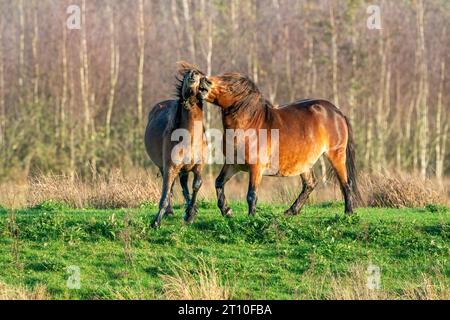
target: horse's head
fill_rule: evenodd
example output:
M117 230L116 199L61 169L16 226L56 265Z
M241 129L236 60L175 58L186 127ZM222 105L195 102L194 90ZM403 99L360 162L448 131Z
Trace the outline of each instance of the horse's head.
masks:
M232 98L232 92L225 82L223 80L221 76L211 76L207 77L202 77L200 84L200 89L203 99L208 102L212 103L224 109L228 108L232 103L233 99Z
M194 66L184 62L178 62L178 72L182 77L179 86L177 87L178 91L178 96L181 101L183 105L186 109L190 109L193 105L198 104L201 108L202 104L201 104L205 90L199 88L202 80L205 76L198 68Z
M244 106L258 102L261 96L260 92L255 83L246 76L239 73L228 73L218 76L203 77L200 82L200 89L203 99L220 107L225 110L229 108L239 107L240 105Z

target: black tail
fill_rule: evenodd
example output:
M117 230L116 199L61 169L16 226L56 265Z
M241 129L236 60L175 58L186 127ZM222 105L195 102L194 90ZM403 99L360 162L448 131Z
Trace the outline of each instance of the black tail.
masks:
M353 131L349 120L346 116L345 119L347 124L348 132L348 140L346 152L346 165L348 180L349 185L353 194L353 201L355 206L358 206L362 204L362 198L358 188L357 179L357 175L355 153L355 144L353 136Z

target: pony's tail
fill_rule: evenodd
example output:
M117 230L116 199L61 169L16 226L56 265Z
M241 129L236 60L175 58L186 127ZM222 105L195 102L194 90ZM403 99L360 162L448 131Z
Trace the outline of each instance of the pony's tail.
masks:
M352 194L354 201L354 205L357 206L361 205L363 203L361 195L358 188L357 178L356 161L355 157L356 155L355 149L355 144L353 134L353 130L349 120L346 116L345 119L348 130L348 141L346 151L346 167L347 171L348 181Z

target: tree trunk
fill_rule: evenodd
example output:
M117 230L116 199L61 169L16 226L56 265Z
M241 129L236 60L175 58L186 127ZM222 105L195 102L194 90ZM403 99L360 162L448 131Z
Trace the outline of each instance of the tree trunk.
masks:
M442 61L441 66L440 82L439 89L437 106L436 117L436 143L435 147L436 157L436 177L441 185L443 184L443 178L445 151L446 144L447 142L446 137L448 129L448 123L442 129L442 123L446 123L445 119L443 119L443 95L445 79L445 67L446 69L445 61Z
M142 128L143 108L143 80L145 56L145 36L144 13L144 5L143 0L139 0L138 21L138 26L137 30L138 34L139 59L138 65L137 93L137 112L138 122L139 128Z
M183 10L183 14L186 26L186 30L187 36L189 43L189 49L192 61L192 63L196 63L196 52L194 34L193 28L191 20L190 10L188 0L182 0Z
M338 56L337 37L336 22L334 13L334 9L332 4L330 4L330 16L331 34L332 34L331 38L332 56L332 78L333 84L332 82L333 92L333 101L335 105L339 106L338 82Z
M110 90L109 94L106 121L105 128L106 126L106 146L109 146L110 142L111 128L111 121L114 103L115 96L115 92L118 79L120 58L119 46L116 45L115 27L114 16L114 9L108 4L108 9L110 16L109 30L110 32Z
M379 172L385 168L385 143L387 130L386 125L386 119L388 111L386 107L387 105L385 100L386 96L385 92L387 85L387 49L386 47L383 33L381 33L379 40L379 54L381 62L380 69L379 87L378 95L377 110L375 118L377 135L376 154L375 164L378 172Z
M258 69L259 71L258 51L258 47L257 32L252 32L252 43L251 47L252 57L252 74L253 80L257 85L259 80L258 73L259 75ZM257 29L257 0L252 1L252 15L253 29L256 31Z
M289 39L290 31L289 26L287 23L284 27L284 31L285 55L285 66L286 78L289 96L289 101L293 101L295 98L296 93L295 92L292 76L292 71L291 52L289 44Z
M38 7L36 1L37 0L33 0L33 27L32 48L32 52L34 65L34 69L33 92L33 101L36 105L39 101L39 83L40 69L38 53L39 30L38 19Z
M231 62L232 66L236 66L236 57L239 50L238 49L238 42L239 36L238 38L239 29L238 12L239 4L239 0L231 0L230 3L231 20L232 30L232 37L231 42L232 50L231 55L232 53Z
M399 78L399 74L397 71L396 76L396 83L395 98L396 96L395 107L396 112L395 119L395 126L397 131L396 136L395 164L395 168L399 171L402 170L402 150L404 143L404 134L402 126L404 119L404 112L402 112L402 102L400 99L401 95L401 91Z
M70 149L70 166L69 164L70 170L70 178L72 182L75 180L76 167L75 150L75 145L74 130L73 126L70 126L70 145L69 143Z
M24 85L24 62L25 40L25 22L24 11L23 0L19 0L19 21L20 25L19 46L19 101L22 105L23 101L23 97L24 93L23 89Z
M175 28L176 42L180 44L176 46L176 50L177 60L180 60L181 55L180 52L180 48L184 47L183 41L183 37L181 36L180 35L180 23L178 18L177 5L176 0L171 0L171 12L172 20Z
M90 135L91 119L91 113L89 99L90 95L89 78L89 68L87 47L86 24L86 0L83 0L82 3L81 13L82 19L81 38L80 55L80 72L81 90L83 103L84 113L84 130L85 140L89 139Z
M418 148L420 164L420 173L422 178L426 179L428 160L428 135L429 131L428 126L428 71L426 53L425 45L424 22L424 4L423 0L417 0L417 28L418 32L417 41L417 46L419 51L420 65L419 63L420 73L420 85L417 106L419 126L418 127Z
M62 67L63 79L61 99L59 114L60 119L59 123L60 129L60 146L63 150L65 146L66 132L66 108L68 97L68 72L67 49L66 47L67 43L67 30L66 23L67 22L63 21L62 29L63 33L62 48Z
M1 20L0 23L0 149L3 151L4 148L2 146L5 140L6 122L5 98L5 93L4 72L3 49L3 24Z
M97 171L97 162L95 148L89 147L89 144L94 144L96 137L96 133L92 109L95 103L95 97L94 93L91 93L90 83L89 64L88 55L87 38L86 7L86 0L83 0L81 10L82 21L81 36L80 58L81 62L80 73L81 84L84 112L84 130L85 140L83 146L83 154L88 162L94 178Z
M373 124L372 117L369 113L366 116L367 121L367 125L366 138L365 162L365 166L364 166L367 171L372 171L372 165L371 160L372 162L373 142ZM372 102L373 100L370 96L368 100L368 105L369 109L372 109Z
M356 88L358 82L356 78L357 66L357 39L358 35L356 26L355 25L355 18L352 13L351 22L351 42L352 46L351 61L351 65L352 67L350 85L348 102L349 104L349 118L353 128L355 124L355 110L357 105Z

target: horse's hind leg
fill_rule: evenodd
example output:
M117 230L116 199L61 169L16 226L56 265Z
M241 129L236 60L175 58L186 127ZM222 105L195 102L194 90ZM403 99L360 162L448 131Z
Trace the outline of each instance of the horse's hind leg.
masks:
M336 150L330 151L326 155L335 171L339 181L341 188L342 193L344 197L345 205L345 213L351 215L349 214L353 214L353 209L351 197L351 191L348 179L348 176L346 164L346 148L341 148Z
M193 171L194 175L194 178L192 188L193 190L191 199L188 206L186 210L185 216L184 218L186 223L191 223L195 217L197 213L196 202L197 195L200 188L202 184L201 172L201 168L200 167L196 167Z
M233 165L225 164L222 169L219 175L216 179L215 185L218 202L218 206L223 216L230 217L232 216L232 210L228 206L227 201L225 196L224 187L227 182L238 172Z
M309 196L317 185L317 181L315 177L314 172L311 170L310 172L302 174L301 176L302 182L302 191L299 196L289 209L285 212L285 215L289 216L293 215L297 215L299 213L306 202Z
M258 189L261 182L262 176L260 167L257 165L255 165L250 167L249 174L249 183L247 197L248 208L248 212L250 216L254 216L256 213L256 206L258 197L257 196Z
M183 196L185 200L185 205L187 208L190 202L190 195L189 191L188 182L189 173L187 172L181 172L179 176L180 182L182 189Z

